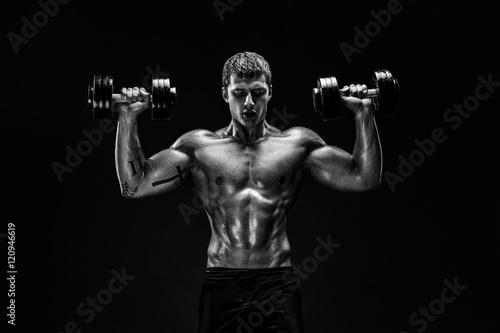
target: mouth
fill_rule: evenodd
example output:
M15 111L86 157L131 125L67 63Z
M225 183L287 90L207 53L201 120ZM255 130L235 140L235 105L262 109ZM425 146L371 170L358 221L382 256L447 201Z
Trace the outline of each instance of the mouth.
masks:
M257 117L257 112L253 110L247 110L243 111L243 117L249 119L253 119Z

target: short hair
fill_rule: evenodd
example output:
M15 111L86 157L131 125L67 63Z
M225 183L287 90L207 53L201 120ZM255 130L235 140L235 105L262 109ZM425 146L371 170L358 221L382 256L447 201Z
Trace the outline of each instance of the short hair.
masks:
M231 75L235 75L237 77L247 79L257 78L264 74L267 86L271 86L271 72L269 64L262 56L254 52L244 51L233 55L225 62L222 73L222 84L225 89L230 85L230 79Z

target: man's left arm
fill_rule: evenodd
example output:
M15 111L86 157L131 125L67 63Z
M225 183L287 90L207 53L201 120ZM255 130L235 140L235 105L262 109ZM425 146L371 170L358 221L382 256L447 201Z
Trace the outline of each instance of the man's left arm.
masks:
M355 85L350 85L351 96L341 98L347 107L353 111L355 115L356 138L352 154L350 154L339 148L327 145L318 137L314 141L318 143L311 151L306 161L306 167L313 178L323 185L337 190L346 191L366 191L378 189L381 181L382 163L382 155L380 142L372 108L372 101L368 98L357 98L367 86Z

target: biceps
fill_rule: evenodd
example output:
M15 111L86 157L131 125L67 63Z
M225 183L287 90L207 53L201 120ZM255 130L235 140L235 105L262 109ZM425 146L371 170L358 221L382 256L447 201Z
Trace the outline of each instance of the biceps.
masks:
M313 178L321 184L334 189L341 190L348 190L354 187L356 180L355 164L352 155L339 148L330 146L323 146L312 151L309 155L306 161L306 165L307 169Z
M139 195L143 196L150 195L154 195L167 192L177 188L186 181L189 175L189 167L192 161L191 157L187 154L174 149L167 149L153 156L146 161L144 173L139 186Z

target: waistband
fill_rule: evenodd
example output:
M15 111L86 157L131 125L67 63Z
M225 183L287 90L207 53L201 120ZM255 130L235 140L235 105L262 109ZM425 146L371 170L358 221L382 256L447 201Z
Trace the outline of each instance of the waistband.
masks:
M220 275L232 276L243 275L274 276L284 274L288 275L290 273L294 273L293 269L290 265L285 267L260 268L254 269L242 269L238 268L216 267L212 267L206 268L205 276Z

